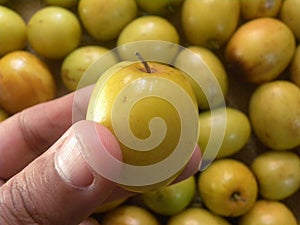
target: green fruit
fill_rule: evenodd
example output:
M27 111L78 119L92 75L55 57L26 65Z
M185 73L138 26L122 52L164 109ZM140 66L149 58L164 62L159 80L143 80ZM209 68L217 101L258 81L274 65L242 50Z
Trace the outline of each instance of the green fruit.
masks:
M250 0L240 0L241 13L241 17L244 19L248 20L260 17L276 17L278 14L280 10L283 1L281 0L254 0L248 1Z
M229 217L236 217L242 215L250 209L256 201L258 189L255 176L251 170L244 164L238 160L230 159L220 159L215 161L205 170L201 173L198 179L198 188L200 196L207 208L218 215Z
M33 50L40 55L52 59L60 59L66 56L70 52L76 48L77 48L81 40L81 27L79 21L75 15L70 11L64 8L60 7L53 6L49 6L41 9L36 12L30 19L28 23L27 31L28 41Z
M151 225L159 225L159 223L153 214L141 207L132 205L124 205L119 207L118 207L107 213L106 213L101 222L101 225L118 225L116 224L125 225L146 225L144 224Z
M266 199L277 200L281 200L286 198L290 196L299 190L300 186L300 158L296 153L287 151L268 151L268 152L261 154L256 157L252 163L251 168L257 178L259 186L259 191L261 196Z
M295 50L296 45L294 35L288 26L278 19L265 17L251 20L240 26L232 36L227 44L225 51L225 60L234 71L245 81L253 83L261 83L270 81L276 78L286 69L292 58Z
M300 19L299 10L298 10L300 6L300 0L284 0L282 4L280 14L280 18L283 22L287 24L294 34L297 40L299 41L300 39Z
M200 208L187 208L187 209L178 214L173 216L168 220L167 225L218 225L230 225L230 223L226 221L223 217L217 215L206 209Z
M250 210L240 218L238 225L281 225L285 224L292 225L296 225L298 224L295 217L292 212L287 206L282 203L278 201L276 201L258 200Z
M78 7L78 12L83 25L91 36L95 39L101 41L107 41L112 40L118 37L118 36L125 26L137 16L137 6L135 0L80 0Z
M160 188L156 190L150 192L146 192L142 194L143 201L148 208L159 214L164 215L173 215L180 212L187 207L194 197L195 193L196 185L194 175L188 178L175 184L172 184L168 186Z
M2 6L0 6L0 57L4 55L9 52L16 50L20 50L24 48L26 44L26 26L25 22L21 16L14 11L9 8Z
M230 156L242 149L246 144L250 138L251 133L251 129L250 122L248 118L244 113L237 109L226 107L226 125L224 137L218 153L216 157L219 158ZM222 113L221 109L213 109L216 114L211 114L211 111L200 112L199 117L199 121L200 131L199 135L198 144L201 150L205 151L208 142L210 137L212 126L220 126L220 129L222 129L224 121L219 119Z
M296 85L300 87L300 44L298 44L298 45L295 52L294 57L291 63L290 68L290 77L291 81L295 83Z
M181 151L180 157L176 158L176 163L169 164L166 171L159 169L149 171L149 175L145 173L138 175L138 168L135 169L133 177L126 173L126 166L122 166L122 171L126 174L122 187L134 191L141 192L153 190L171 183L184 168L190 157L194 149L193 138L197 139L197 106L195 97L192 88L184 76L179 70L164 64L152 62L148 62L151 72L147 71L144 64L137 62L121 62L104 73L97 82L91 97L87 113L87 119L95 121L107 127L118 138L123 155L123 162L135 166L147 168L163 160L167 160L174 151L184 144L185 151ZM180 116L184 117L185 120L191 127L183 126ZM137 183L133 185L126 185L131 178ZM181 129L186 129L188 128L188 132L181 131ZM188 113L188 119L183 113ZM153 121L155 118L162 121ZM192 121L189 124L187 119ZM179 138L184 139L178 142ZM156 181L156 177L159 177L158 181ZM161 96L167 93L167 96ZM187 137L190 141L185 140Z
M202 60L204 65L206 65L211 72L213 77L217 80L203 79L202 85L209 88L206 94L210 96L206 97L203 91L194 80L187 76L194 90L195 94L197 98L197 102L200 109L205 109L212 108L219 105L221 103L221 99L216 97L217 90L220 88L222 92L223 96L226 96L228 89L228 81L227 74L224 67L222 63L216 55L211 51L209 49L198 46L189 46L188 48L180 53L176 59L175 64L176 67L182 68L182 66L189 64L199 64L199 62L187 57L191 57L190 52L191 51ZM211 99L212 106L208 104L207 98ZM199 71L199 77L203 74Z
M293 148L300 145L300 88L291 82L278 80L276 81L269 82L258 87L251 96L249 106L249 116L254 132L261 142L270 148L277 150L284 150Z
M3 108L3 109L9 113L16 113L28 107L54 98L56 93L56 87L55 82L51 73L47 66L37 57L31 53L26 51L15 51L5 55L0 61L0 104Z
M89 66L90 66L95 62L102 56L110 50L108 49L103 47L97 46L83 46L85 47L81 47L74 50L65 57L62 64L61 69L61 75L63 83L68 90L72 91L76 90L80 80Z
M166 19L162 17L156 16L144 16L136 19L131 22L123 29L118 38L117 43L118 46L128 43L144 40L155 40L166 41L174 43L179 43L179 35L175 27Z
M185 0L182 7L182 26L186 37L191 44L203 46L212 49L218 49L225 44L235 30L238 24L239 16L240 9L239 0L212 0L208 1L190 0Z
M176 8L180 6L180 3L184 0L162 0L164 1L158 0L150 0L152 1L146 0L136 0L137 3L139 7L140 8L146 12L150 14L165 15L173 12L175 9Z
M45 2L49 5L59 6L67 8L75 7L78 4L79 0L45 0Z

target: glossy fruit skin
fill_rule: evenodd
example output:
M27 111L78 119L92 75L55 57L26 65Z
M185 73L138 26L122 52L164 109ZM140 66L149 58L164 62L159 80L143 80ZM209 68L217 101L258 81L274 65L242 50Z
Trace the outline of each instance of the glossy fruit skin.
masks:
M286 198L290 196L299 190L300 186L300 160L299 156L295 153L290 151L269 151L264 153L257 156L251 164L251 168L257 178L259 186L259 191L261 196L265 199L277 200L281 200Z
M298 0L284 0L282 4L281 10L280 13L280 19L288 25L294 34L297 40L299 41L300 39L300 17L299 13L300 1Z
M78 12L83 25L91 36L95 39L101 41L107 41L115 39L126 25L131 21L137 16L137 6L134 0L80 0L78 7Z
M0 105L9 113L15 113L35 104L43 102L54 98L56 93L56 85L52 75L47 66L36 56L26 51L14 51L1 58L0 63Z
M128 43L133 42L144 40L153 40L168 41L174 43L179 43L179 35L175 27L166 19L162 17L149 15L150 16L145 16L137 18L131 22L123 29L118 38L117 43L118 46Z
M220 149L216 157L217 158L223 158L232 155L240 150L246 145L250 138L251 132L251 127L250 122L247 116L240 110L228 107L226 109L226 127L223 141L220 147ZM213 110L218 113L212 115L210 111L200 112L199 117L200 131L199 135L198 144L201 150L204 151L209 140L212 126L222 126L223 121L218 119L219 115L222 116L222 111L218 108Z
M242 0L240 1L241 13L241 17L244 19L248 20L261 17L276 17L278 14L280 10L283 1L281 0L271 0L273 1L267 0L250 0L252 1L246 0Z
M274 18L258 18L249 21L240 26L230 39L225 50L225 60L229 67L237 73L237 75L245 81L252 83L261 83L271 81L278 77L287 67L293 56L296 46L295 38L289 27L279 20Z
M165 1L157 0L148 1L142 0L136 0L138 6L143 10L148 13L158 15L164 15L172 13L174 10L174 8L176 8L184 1L182 0L163 0Z
M276 225L288 224L291 225L296 225L298 224L295 217L292 212L287 206L282 203L278 201L264 200L258 200L250 210L240 218L238 225L271 225L269 224Z
M195 178L196 177L192 176L175 184L172 184L168 186L160 188L156 190L150 192L146 192L142 194L143 201L148 208L159 214L164 215L175 215L183 210L187 207L194 197L196 189L196 183Z
M153 72L151 73L146 72L143 64L139 62L128 62L122 62L112 67L102 75L101 79L98 80L94 90L96 90L91 97L87 113L87 119L92 120L101 124L108 128L111 132L117 136L113 127L112 120L112 113L115 100L118 96L124 87L128 86L132 82L142 78L153 77L164 78L177 84L185 91L195 107L197 107L196 99L193 90L185 76L178 70L164 64L152 62L147 62ZM150 132L148 128L150 120L155 117L163 119L168 129L162 142L158 145L149 151L137 151L127 146L120 141L119 143L123 154L123 162L131 165L140 166L145 166L152 165L165 159L174 151L180 136L180 128L181 130L179 115L174 106L165 100L155 97L149 97L137 102L130 110L130 115L127 119L134 136L141 139L149 138ZM175 174L164 180L154 184L136 186L120 185L124 188L136 192L143 192L153 190L170 184L181 172L184 167ZM147 85L143 84L140 89L135 89L134 92L137 95L149 91ZM125 97L123 104L127 104L132 100ZM105 81L104 85L102 87L102 81Z
M261 142L270 148L276 150L285 150L293 148L300 145L300 90L298 86L289 81L277 80L262 85L255 90L250 99L249 106L249 116L253 130L256 135Z
M30 19L28 23L27 29L27 33L28 41L33 50L38 54L44 57L51 59L60 59L66 56L70 52L79 46L81 39L82 32L80 23L76 16L70 11L64 8L55 6L47 6L37 11Z
M16 50L20 50L24 48L26 44L26 26L25 22L21 16L17 13L9 8L4 6L0 6L0 44L0 57L4 55L9 52Z
M106 214L101 222L101 225L118 225L116 224L125 225L146 225L144 224L151 225L159 225L159 223L156 219L153 214L141 207L132 205L123 205L114 209Z
M300 44L298 44L297 48L296 48L294 56L290 66L290 78L292 82L296 84L296 85L300 87Z
M239 0L221 0L223 1L215 0L206 1L192 0L185 0L182 7L182 26L186 37L191 44L196 45L202 46L206 47L210 49L218 49L226 43L229 38L235 30L238 24L239 16L240 9Z
M102 56L110 50L108 49L103 47L97 46L93 46L89 45L91 46L85 46L78 48L74 50L65 57L62 63L61 70L61 75L63 83L68 90L71 91L77 90L76 89L81 79L85 72L88 68L90 66L95 62Z
M167 225L192 225L190 224L197 225L230 225L230 223L226 221L223 217L217 215L206 209L200 208L196 208L190 207L192 208L188 208L180 213L177 214L173 216L168 220Z
M248 166L239 161L234 159L227 158L225 159L220 159L215 161L205 170L199 175L198 182L198 188L200 196L208 209L219 215L229 217L236 217L241 215L248 211L253 205L256 200L258 189L256 179L254 175Z
M210 50L206 48L198 46L189 46L185 51L191 51L202 60L205 65L207 66L218 83L219 87L216 86L215 83L211 83L211 80L205 80L201 83L207 87L210 87L206 94L210 95L209 98L211 101L212 105L209 105L206 96L202 90L194 80L187 76L194 90L197 100L198 105L200 110L216 107L221 104L221 100L215 97L217 92L217 87L221 89L223 96L226 96L228 91L228 76L223 64L217 56ZM190 61L187 63L198 63L200 62L187 59L185 52L181 52L177 57L175 62L175 66L179 66L186 65L188 60ZM198 74L201 76L201 73Z

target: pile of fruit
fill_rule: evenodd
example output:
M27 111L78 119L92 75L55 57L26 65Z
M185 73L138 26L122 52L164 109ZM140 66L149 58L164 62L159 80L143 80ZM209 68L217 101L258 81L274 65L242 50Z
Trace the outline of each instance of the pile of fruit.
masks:
M141 40L158 40L172 42L188 48L202 59L208 66L219 83L226 100L226 128L223 141L216 158L208 168L181 182L149 192L142 193L126 199L99 206L92 215L103 225L114 224L142 224L153 225L161 224L176 225L193 224L284 225L296 225L300 223L300 48L300 0L163 0L0 0L0 121L28 107L66 94L76 89L79 81L88 67L109 50L121 45ZM200 135L198 143L203 151L209 140L212 122L218 127L218 107L211 109L201 89L191 82L199 107ZM210 110L215 110L216 114L211 114Z

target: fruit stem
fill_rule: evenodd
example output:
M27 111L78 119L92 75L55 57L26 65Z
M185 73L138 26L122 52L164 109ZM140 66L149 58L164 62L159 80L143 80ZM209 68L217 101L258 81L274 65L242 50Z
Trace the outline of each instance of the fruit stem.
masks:
M142 56L139 52L135 52L135 56L141 61L147 73L151 73L152 72L150 66L149 65Z
M235 192L231 195L231 199L235 201L240 201L245 202L246 200L247 199L243 198L239 192Z

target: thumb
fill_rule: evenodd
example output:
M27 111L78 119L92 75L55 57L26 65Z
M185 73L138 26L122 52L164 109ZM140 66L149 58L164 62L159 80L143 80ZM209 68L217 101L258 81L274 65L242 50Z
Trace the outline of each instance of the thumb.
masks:
M114 183L102 177L93 171L85 159L85 154L90 154L89 157L100 157L97 155L90 155L108 149L110 154L119 159L121 158L121 152L118 143L110 132L105 128L92 122L86 121L82 121L75 124L46 152L30 164L23 170L5 183L0 189L0 224L60 224L77 225L92 213L95 207L105 201L116 186ZM99 139L101 143L99 146Z

